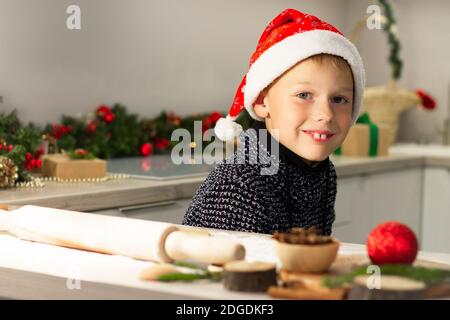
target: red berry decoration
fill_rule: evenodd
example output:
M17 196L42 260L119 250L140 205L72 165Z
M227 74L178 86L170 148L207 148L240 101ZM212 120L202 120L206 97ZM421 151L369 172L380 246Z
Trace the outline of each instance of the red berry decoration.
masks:
M113 122L115 118L115 114L112 112L108 112L110 113L106 113L104 116L104 121L107 123L111 123Z
M75 150L74 153L79 156L86 156L88 153L88 151L84 149L79 148Z
M379 225L371 231L368 237L367 244L367 248L368 256L374 264L409 264L413 263L417 255L418 247L417 239L413 231L407 226L399 222L393 221L389 221Z
M102 105L97 108L96 113L98 115L103 116L103 115L111 112L111 108L110 110L109 106L105 105Z
M143 143L141 147L141 155L145 157L148 156L150 156L152 154L152 150L153 150L152 144L148 143Z
M170 141L168 139L164 138L155 138L154 143L155 148L161 150L163 150L169 147L170 143Z
M42 160L40 159L36 159L36 163L35 165L37 169L41 169L42 167Z
M96 115L97 115L107 123L111 123L113 122L115 118L115 114L113 112L110 108L111 107L104 105L102 105L98 107L96 111Z
M436 108L436 102L434 98L423 90L419 89L418 89L415 91L421 100L421 103L424 108L428 110L432 110Z
M88 123L90 124L88 124L86 129L89 133L94 134L96 133L97 128L98 124L99 124L97 120L93 120Z
M222 116L222 114L218 112L212 112L209 117L212 124L215 124Z

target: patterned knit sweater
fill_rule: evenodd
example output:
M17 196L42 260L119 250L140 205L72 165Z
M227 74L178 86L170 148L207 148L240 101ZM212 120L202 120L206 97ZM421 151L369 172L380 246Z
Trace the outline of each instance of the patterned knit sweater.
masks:
M307 227L316 226L321 228L323 234L330 235L335 217L334 205L336 196L336 174L334 166L328 158L313 167L309 166L296 154L277 142L268 132L265 136L260 134L259 129L265 129L264 122L256 121L251 130L247 130L240 135L240 147L235 153L216 165L196 192L184 217L182 224L192 226L270 234L276 231L285 231L292 227ZM279 149L276 168L267 163L255 163L250 160L250 156L261 152L268 157L274 158L275 152L271 153L275 142ZM251 139L256 139L257 143L243 143ZM262 168L266 168L266 174L262 174ZM269 166L273 169L268 170Z

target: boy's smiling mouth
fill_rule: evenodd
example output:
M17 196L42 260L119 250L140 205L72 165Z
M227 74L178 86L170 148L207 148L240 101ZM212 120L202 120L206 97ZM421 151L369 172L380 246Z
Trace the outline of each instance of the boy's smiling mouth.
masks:
M305 133L314 139L314 141L319 142L325 142L331 139L331 138L335 134L330 131L326 130L301 130Z

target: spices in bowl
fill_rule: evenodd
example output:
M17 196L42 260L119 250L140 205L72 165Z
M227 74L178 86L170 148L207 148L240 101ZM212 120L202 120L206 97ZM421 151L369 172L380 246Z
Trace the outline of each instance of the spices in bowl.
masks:
M321 235L321 230L315 227L307 228L290 228L287 233L275 232L272 237L276 240L276 249L283 268L290 272L313 273L323 273L328 269L336 258L339 247L339 241L333 237Z

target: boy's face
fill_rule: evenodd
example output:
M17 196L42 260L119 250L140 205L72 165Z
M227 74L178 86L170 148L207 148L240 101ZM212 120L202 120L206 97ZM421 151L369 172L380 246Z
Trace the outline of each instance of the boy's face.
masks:
M351 70L340 70L328 63L317 63L310 59L306 59L295 66L274 82L266 94L262 93L254 105L255 113L265 119L266 127L272 135L274 129L279 129L278 141L283 145L300 156L309 164L326 159L344 140L351 125L352 119L353 91L353 82Z

